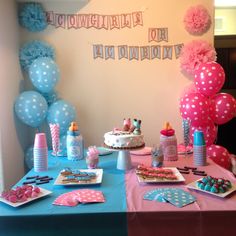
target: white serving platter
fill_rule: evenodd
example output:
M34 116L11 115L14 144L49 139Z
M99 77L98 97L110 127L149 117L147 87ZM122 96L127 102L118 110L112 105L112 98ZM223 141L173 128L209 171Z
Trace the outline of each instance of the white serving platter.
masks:
M168 169L172 170L174 175L178 178L174 180L165 179L153 178L152 179L146 178L141 177L143 176L137 175L139 183L177 183L184 182L185 180L185 178L183 176L176 167L163 167L163 169Z
M0 196L0 201L9 205L13 207L17 207L21 206L30 202L44 197L45 196L46 196L52 193L51 191L41 188L39 188L40 190L40 192L38 196L37 197L33 197L29 198L25 201L23 202L19 202L13 203L1 197Z
M199 179L187 185L187 188L196 190L201 192L205 192L205 193L219 197L224 198L236 190L236 185L234 184L232 184L232 186L229 190L224 193L214 193L204 190L201 189L197 187L197 181L201 180L203 178Z
M89 185L100 184L102 183L103 169L79 169L79 171L84 172L91 172L96 174L96 178L94 178L90 180L82 181L82 180L78 182L65 182L62 180L66 179L66 177L60 174L58 176L54 183L54 185L68 186L75 185Z

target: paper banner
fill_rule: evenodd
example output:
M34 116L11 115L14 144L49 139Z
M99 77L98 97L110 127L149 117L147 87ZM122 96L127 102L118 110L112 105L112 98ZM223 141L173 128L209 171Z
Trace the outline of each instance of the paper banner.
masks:
M93 45L93 58L95 59L99 58L107 60L110 59L119 59L119 60L124 58L130 60L140 60L142 61L146 59L151 60L157 59L162 60L168 59L171 60L174 58L174 53L175 55L175 59L178 59L183 45L181 42L181 44L171 45L166 45L160 46L162 45L142 46L135 46L121 45L117 46L111 45L105 45L99 44Z
M55 13L52 11L47 11L46 14L48 24L54 26L57 28L62 27L60 28L69 29L77 29L84 28L88 29L90 28L110 30L115 29L129 28L133 28L137 26L143 26L143 16L141 11L129 13L125 13L112 15L90 14L61 14Z
M148 42L153 42L151 41L159 42L163 41L168 42L168 28L149 28L148 31Z

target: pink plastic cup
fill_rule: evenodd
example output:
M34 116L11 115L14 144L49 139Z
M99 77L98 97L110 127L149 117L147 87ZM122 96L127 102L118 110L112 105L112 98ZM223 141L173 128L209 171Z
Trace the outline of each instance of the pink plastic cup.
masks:
M34 143L34 148L47 148L47 142L45 133L36 133Z

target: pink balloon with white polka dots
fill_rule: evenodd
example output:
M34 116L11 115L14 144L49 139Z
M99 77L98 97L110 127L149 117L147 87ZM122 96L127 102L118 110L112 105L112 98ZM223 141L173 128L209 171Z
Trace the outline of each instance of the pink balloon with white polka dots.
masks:
M219 92L222 87L223 87L225 80L225 74L224 70L221 65L216 62L211 62L201 63L196 71L195 70L194 77L194 81L197 91L206 96L210 97Z
M227 169L230 169L230 155L227 149L222 146L213 144L208 147L207 148L207 157L211 159L217 164Z
M227 93L218 93L212 97L210 104L212 112L211 115L210 115L215 124L219 124L218 125L226 123L232 119L235 116L236 112L236 102L235 98L231 95Z
M185 95L185 96L180 99L180 103L179 106L181 115L183 119L188 119L192 122L190 123L200 124L205 123L209 116L209 99L203 95L197 92L193 92L195 93L190 93Z

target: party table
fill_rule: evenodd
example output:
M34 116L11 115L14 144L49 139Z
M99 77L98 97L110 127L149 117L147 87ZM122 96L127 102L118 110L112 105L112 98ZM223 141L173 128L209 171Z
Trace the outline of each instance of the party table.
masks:
M85 186L58 186L53 184L60 171L66 167L83 169L86 168L85 160L75 161L68 161L66 157L57 157L49 156L49 166L48 171L44 172L36 173L32 170L15 185L20 185L25 181L27 176L34 176L38 174L43 175L47 175L55 179L47 184L40 185L38 186L53 192L49 195L16 208L6 205L0 202L0 236L10 235L24 236L51 235L61 235L65 236L70 235L116 235L118 236L127 235L126 209L125 178L125 172L116 169L116 155L108 155L100 158L99 167L103 169L103 176L101 185ZM75 207L57 206L52 204L55 199L60 195L64 193L83 188L102 191L106 200L106 203L86 204L80 204Z
M118 235L122 236L129 235L133 236L146 235L191 235L206 236L227 234L228 235L236 235L236 194L234 193L223 199L185 188L187 184L201 177L192 174L184 175L185 183L171 184L140 184L137 179L134 169L125 172L116 169L117 159L117 151L112 154L100 157L99 168L103 169L103 177L101 185L96 185L83 187L69 186L62 186L52 185L60 171L66 167L85 169L86 167L85 160L75 162L69 161L64 157L57 157L49 156L49 166L48 171L40 173L40 175L47 175L55 178L50 183L39 186L52 192L52 194L26 204L20 207L14 208L3 203L0 203L0 236L10 235L85 235ZM189 192L197 198L196 202L182 208L178 208L170 204L151 201L143 200L143 196L146 191L164 187L169 187L180 188ZM55 199L63 193L85 188L103 191L106 200L106 203L86 204L80 204L75 207L57 206L52 204ZM199 169L204 170L210 175L217 177L224 177L230 180L234 183L236 182L232 174L209 160L208 165ZM174 162L165 162L165 167L177 167L193 166L192 157L188 157L179 156L179 160ZM137 155L131 155L132 163L134 167L141 163L151 165L151 157L148 155L141 156ZM20 185L25 181L27 176L32 176L37 174L32 170L15 185Z
M128 223L128 235L132 236L143 235L156 235L160 236L179 235L203 236L220 235L236 235L236 194L235 192L225 198L220 198L206 193L188 189L186 185L203 177L195 175L190 171L190 174L182 174L185 179L185 183L167 184L139 184L134 169L131 169L126 175L126 185L127 191L126 195L127 199L127 209L128 215L127 219ZM180 188L196 197L197 201L182 208L178 208L170 204L160 202L148 201L142 199L145 192L157 188L165 188L168 187ZM224 178L228 179L235 184L236 180L232 173L221 167L209 159L206 167L198 167L198 170L204 171L209 175L219 178ZM184 166L193 167L193 158L191 155L186 157L180 155L178 161L165 161L164 164L167 167L178 167L183 168ZM134 167L140 164L151 165L151 157L138 156L132 156L132 162Z

